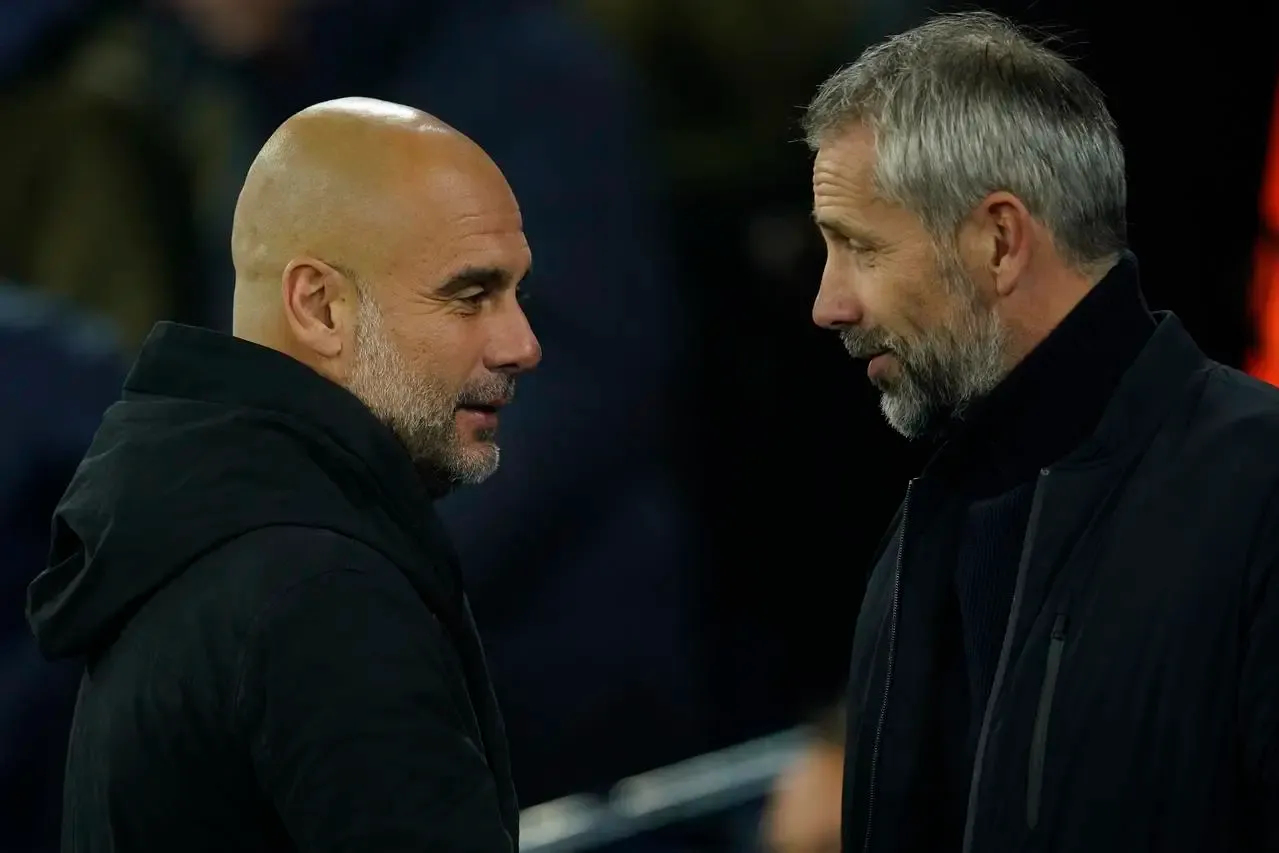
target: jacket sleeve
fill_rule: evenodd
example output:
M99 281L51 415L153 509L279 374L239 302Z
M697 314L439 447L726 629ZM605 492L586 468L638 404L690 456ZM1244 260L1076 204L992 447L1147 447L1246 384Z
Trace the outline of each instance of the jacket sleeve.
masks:
M1248 819L1257 821L1256 834L1261 841L1253 850L1279 850L1279 497L1277 493L1262 522L1254 549L1244 614L1244 654L1239 701L1240 741L1243 768L1244 802L1251 814Z
M462 679L456 663L448 659L445 634L401 578L337 569L307 580L284 592L260 619L248 642L236 707L251 744L253 765L260 787L273 804L291 839L302 853L472 853L511 853L514 846L501 821L495 782L478 744L466 735L458 695L448 689L451 678Z

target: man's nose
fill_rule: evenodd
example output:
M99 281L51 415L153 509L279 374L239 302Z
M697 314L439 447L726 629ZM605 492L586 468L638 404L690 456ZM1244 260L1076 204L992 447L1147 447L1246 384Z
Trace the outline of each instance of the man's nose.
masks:
M541 359L541 346L519 302L513 302L512 306L498 321L499 325L490 341L490 351L487 366L491 371L514 375L535 369Z
M828 263L823 273L818 293L813 306L812 313L813 322L820 327L832 330L838 330L858 325L862 319L862 308L850 282Z

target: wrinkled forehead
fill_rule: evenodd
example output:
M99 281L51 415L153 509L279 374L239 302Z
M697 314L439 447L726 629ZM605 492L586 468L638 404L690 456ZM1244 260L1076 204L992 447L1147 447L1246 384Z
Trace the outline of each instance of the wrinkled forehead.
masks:
M435 210L445 219L463 215L519 215L519 205L509 184L495 165L485 159L463 165L441 165L417 170L407 177L414 202L425 205Z
M866 248L879 248L892 244L919 244L921 248L931 243L931 238L919 215L886 195L877 181L877 152L872 132L864 126L858 125L829 139L815 154L813 168L813 218L827 236L839 240L850 240Z
M819 200L839 200L868 204L878 199L874 177L877 154L872 132L863 125L853 125L829 136L818 149L814 158L812 176L815 203Z
M396 255L399 269L422 284L446 277L465 267L487 268L505 271L516 281L526 273L531 261L529 246L525 238L519 205L505 179L494 169L489 172L469 173L456 170L438 170L420 177L420 185L407 194L403 208L399 212L401 237Z

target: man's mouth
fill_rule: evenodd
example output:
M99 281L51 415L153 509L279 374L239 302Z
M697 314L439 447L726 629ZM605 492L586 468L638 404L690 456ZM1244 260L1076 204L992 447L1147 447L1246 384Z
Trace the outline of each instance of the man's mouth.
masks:
M456 412L467 412L493 422L502 409L512 402L514 394L514 383L508 379L500 382L489 382L466 390L458 396L455 408Z
M459 402L456 408L460 410L467 410L485 414L496 414L511 402L511 396L505 395L484 399L468 398Z
M841 336L844 347L850 357L856 360L870 361L880 356L893 353L893 347L886 342L873 340L871 337L846 333Z

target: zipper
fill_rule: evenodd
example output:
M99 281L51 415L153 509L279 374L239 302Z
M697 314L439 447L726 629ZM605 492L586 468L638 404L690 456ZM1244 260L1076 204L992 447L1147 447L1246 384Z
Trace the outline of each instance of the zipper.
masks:
M912 479L908 483L903 505L898 550L895 563L890 619L888 653L883 694L872 748L868 788L868 803L863 853L869 853L872 835L877 776L890 689L893 677L897 642L901 592L901 583L911 494L916 481Z
M1067 615L1061 612L1055 618L1049 643L1046 666L1032 735L1027 792L1027 824L1030 829L1035 829L1039 821L1049 721L1066 638Z
M996 700L1010 664L1011 649L1024 593L1025 581L1042 508L1044 487L1051 470L1043 467L1037 480L1032 500L1031 510L1019 560L1018 571L993 685L985 705L971 777L962 848L962 853L972 853L980 785Z

